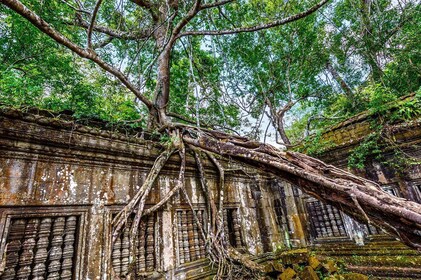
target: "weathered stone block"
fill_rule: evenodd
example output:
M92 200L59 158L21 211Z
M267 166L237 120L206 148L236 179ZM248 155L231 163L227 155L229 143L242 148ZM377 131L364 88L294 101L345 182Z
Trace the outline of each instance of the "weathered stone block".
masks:
M269 261L265 263L264 266L264 271L267 273L275 271L274 267L274 263L273 261Z
M306 266L299 274L300 279L313 280L319 280L319 278L314 270L311 266Z
M334 261L332 260L328 260L327 262L323 264L323 268L326 272L331 274L337 272L338 269L337 268Z
M278 261L274 261L273 264L274 271L275 270L279 272L283 272L285 269L282 263Z
M296 272L291 268L287 268L278 278L278 280L290 280L292 279L296 276Z
M369 279L368 276L362 274L356 273L350 273L341 275L342 276L344 280L367 280Z
M307 264L308 258L308 250L306 249L296 249L298 250L293 250L285 252L283 252L280 256L280 260L284 265L303 264Z
M311 267L315 270L317 270L321 268L322 266L321 262L315 257L314 256L310 256L308 261L310 266Z

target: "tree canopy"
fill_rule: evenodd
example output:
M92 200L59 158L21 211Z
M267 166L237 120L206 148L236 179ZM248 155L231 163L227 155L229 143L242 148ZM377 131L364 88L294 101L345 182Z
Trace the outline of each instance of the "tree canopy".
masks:
M415 1L355 1L336 1L300 20L275 28L271 28L258 32L247 32L225 36L184 36L195 30L234 30L239 28L269 24L303 11L312 5L311 1L288 2L278 1L224 1L213 7L205 7L186 26L171 51L170 101L168 105L168 112L183 116L196 123L199 118L203 124L227 131L235 130L264 141L266 128L280 143L289 144L299 141L303 136L368 108L371 100L378 99L384 103L419 89L420 85L420 8ZM0 13L3 20L1 24L1 89L2 103L17 105L33 105L58 111L67 110L74 112L75 116L94 117L112 121L132 121L147 113L144 104L134 98L115 76L74 55L61 45L49 39L29 22L2 5ZM158 2L149 8L134 1L101 2L89 1L52 1L48 3L27 1L23 3L75 43L83 46L87 44L89 27L92 18L91 11L99 5L91 35L91 46L104 62L115 67L125 75L134 86L140 88L142 95L152 99L157 82L158 50L153 32L157 25L152 16L152 10L158 8ZM189 10L189 2L179 4L169 24L175 25ZM146 126L145 116L137 125Z

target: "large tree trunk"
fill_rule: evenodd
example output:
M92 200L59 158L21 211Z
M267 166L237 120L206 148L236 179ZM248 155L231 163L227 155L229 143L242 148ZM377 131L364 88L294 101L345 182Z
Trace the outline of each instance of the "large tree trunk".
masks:
M219 136L210 132L206 133L196 132L183 135L185 142L198 148L242 161L279 176L297 186L306 193L326 203L334 206L360 222L373 224L396 236L409 246L421 250L421 205L417 203L393 196L383 191L378 184L347 172L300 153L281 151L271 146L248 140L244 138L229 138L225 136L222 142Z

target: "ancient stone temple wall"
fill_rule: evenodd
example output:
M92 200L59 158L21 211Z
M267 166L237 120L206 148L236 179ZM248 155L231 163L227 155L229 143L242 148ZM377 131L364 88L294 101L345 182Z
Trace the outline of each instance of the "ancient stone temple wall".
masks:
M383 190L397 196L410 200L421 202L421 119L415 119L411 121L385 126L382 137L383 141L378 144L383 147L380 155L367 157L364 169L348 169L348 159L353 151L366 137L372 133L371 124L373 120L366 112L337 125L324 133L321 137L321 141L328 144L329 148L318 157L323 161L343 169L347 169L358 175L377 182L382 186ZM315 199L305 195L300 195L304 213L302 222L308 226L306 233L307 241L311 243L336 242L352 240L361 246L371 240L390 239L383 231L371 225L363 225L353 220L343 213ZM407 158L406 163L401 158Z
M1 110L0 116L0 264L5 264L0 273L0 279L84 279L110 279L111 266L123 279L129 265L133 265L139 275L184 279L190 266L205 258L204 242L192 215L206 223L208 216L193 157L188 158L186 174L186 189L193 206L192 210L179 192L170 202L157 212L143 218L140 223L136 243L136 263L130 264L129 255L128 228L124 229L115 244L111 245L111 220L139 189L155 159L164 148L155 141L148 141L136 136L79 124L44 112L25 113L14 110ZM303 231L290 185L245 167L225 162L233 171L227 173L224 206L225 228L229 235L229 243L241 251L256 255L282 247L304 245ZM146 209L155 204L176 184L179 168L179 158L175 154L166 165L146 202ZM217 171L210 162L205 162L209 182L215 195L219 193ZM238 172L239 168L246 172Z

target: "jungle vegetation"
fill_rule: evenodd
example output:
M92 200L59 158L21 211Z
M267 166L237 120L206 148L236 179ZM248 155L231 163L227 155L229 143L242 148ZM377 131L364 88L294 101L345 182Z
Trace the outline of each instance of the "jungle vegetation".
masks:
M280 145L288 148L333 124L365 110L377 109L409 93L420 92L421 78L421 6L417 0L336 0L332 1L228 0L62 0L46 1L24 0L0 0L0 101L2 105L19 107L32 106L70 114L79 119L91 118L138 127L161 135L166 147L156 161L145 183L123 211L137 213L130 234L135 235L141 218L162 206L178 191L184 189L185 154L194 155L213 221L210 228L197 224L207 242L209 258L221 265L241 265L248 274L262 269L225 243L222 218L223 193L217 199L209 192L202 162L207 157L219 171L221 191L224 183L224 167L221 158L229 157L287 178L305 192L341 209L359 221L372 223L383 228L410 246L420 249L421 207L416 203L396 198L382 191L377 184L326 164L309 156L267 144L269 136ZM144 210L145 199L165 162L174 152L180 155L179 184L155 207ZM127 222L122 211L113 221L115 239Z

